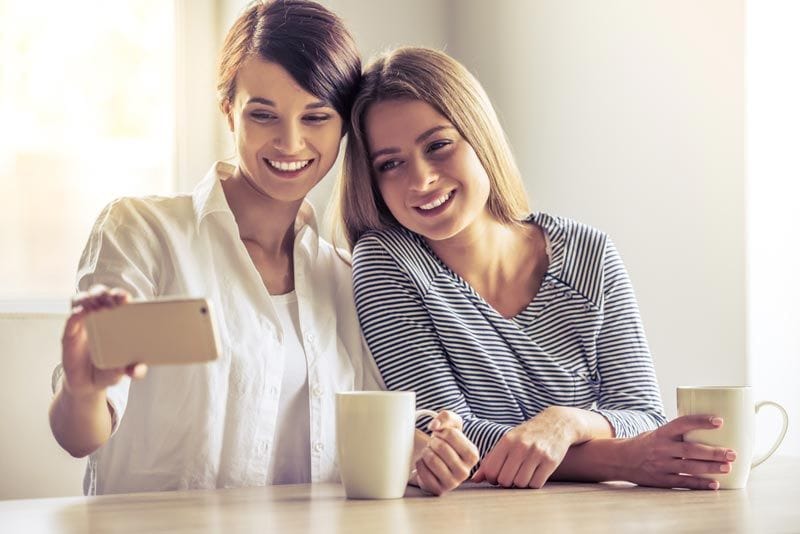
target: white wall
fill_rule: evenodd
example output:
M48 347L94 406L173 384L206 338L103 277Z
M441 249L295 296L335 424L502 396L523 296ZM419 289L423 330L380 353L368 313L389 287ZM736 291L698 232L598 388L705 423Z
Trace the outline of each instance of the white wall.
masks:
M51 397L51 372L60 360L60 341L65 315L59 314L3 314L0 318L0 353L2 364L0 371L0 490L0 499L77 495L82 494L82 484L85 461L74 459L60 448L49 431L48 408Z
M490 2L458 2L451 21L450 51L471 68L493 98L514 147L534 209L565 215L600 227L611 235L622 252L636 289L668 413L674 415L676 384L739 384L747 381L745 361L744 206L744 2L727 0L618 0L598 2L579 0L542 0L535 2L498 0Z
M800 371L800 286L797 281L800 270L800 211L797 206L800 192L800 71L797 67L800 50L800 35L796 30L800 15L800 4L792 0L760 0L747 2L747 82L748 160L747 203L748 297L748 354L752 378L758 397L778 401L789 411L791 421L782 452L800 455L800 435L796 423L800 408L800 390L796 384ZM776 415L760 417L760 450L765 449L778 431Z

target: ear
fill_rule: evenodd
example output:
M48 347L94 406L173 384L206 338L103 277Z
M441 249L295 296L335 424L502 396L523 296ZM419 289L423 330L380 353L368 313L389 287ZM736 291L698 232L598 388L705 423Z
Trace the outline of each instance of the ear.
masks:
M232 106L230 100L226 99L221 106L222 111L225 115L228 126L230 131L233 132L234 130L234 124L232 112Z

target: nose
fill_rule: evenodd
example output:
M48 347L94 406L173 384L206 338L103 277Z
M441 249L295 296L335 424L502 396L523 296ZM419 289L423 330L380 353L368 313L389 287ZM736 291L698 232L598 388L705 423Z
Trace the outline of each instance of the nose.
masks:
M304 146L305 142L302 128L298 124L288 121L278 125L273 142L273 146L283 153L291 155L300 151Z
M412 189L420 191L425 191L437 182L439 178L438 171L423 158L414 158L410 171L409 184Z

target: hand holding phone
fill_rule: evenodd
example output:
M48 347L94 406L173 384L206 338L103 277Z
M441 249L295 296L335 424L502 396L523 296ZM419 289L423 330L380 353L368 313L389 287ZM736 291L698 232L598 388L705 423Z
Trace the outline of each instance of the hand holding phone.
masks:
M220 352L211 303L204 298L160 298L146 301L133 301L110 308L105 308L89 313L85 319L91 358L95 366L100 369L108 369L124 367L133 363L164 364L198 363L215 360Z

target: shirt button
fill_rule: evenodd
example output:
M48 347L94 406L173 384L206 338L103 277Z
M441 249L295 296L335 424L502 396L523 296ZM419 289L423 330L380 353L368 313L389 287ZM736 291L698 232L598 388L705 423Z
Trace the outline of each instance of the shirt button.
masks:
M313 343L314 341L314 335L310 333L306 334L306 339L308 343Z
M571 297L571 293L569 290L565 290L562 294L563 298L567 300L569 300Z
M322 387L318 384L317 384L313 386L312 391L312 392L315 397L321 397L322 393Z
M258 448L261 453L265 455L267 454L269 447L269 442L267 441L260 441L258 444Z
M587 311L592 311L593 307L591 303L587 303L584 305L584 309Z
M270 390L270 395L274 398L278 396L278 391L277 387L273 386L271 386L269 392Z
M316 442L314 445L314 451L319 453L320 452L324 449L324 446L322 442Z

